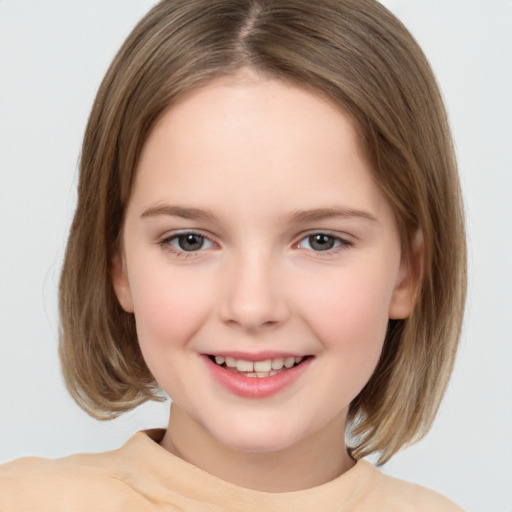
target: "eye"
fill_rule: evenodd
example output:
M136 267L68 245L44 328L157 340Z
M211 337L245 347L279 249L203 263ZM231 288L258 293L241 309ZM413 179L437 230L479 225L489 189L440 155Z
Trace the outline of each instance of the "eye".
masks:
M207 238L205 236L198 233L190 232L185 233L181 233L170 236L163 240L160 244L167 246L176 252L195 252L213 247L214 244Z
M344 240L339 237L326 233L314 233L301 240L297 246L299 248L305 249L309 249L318 252L323 252L338 248L339 247L350 245L350 242Z

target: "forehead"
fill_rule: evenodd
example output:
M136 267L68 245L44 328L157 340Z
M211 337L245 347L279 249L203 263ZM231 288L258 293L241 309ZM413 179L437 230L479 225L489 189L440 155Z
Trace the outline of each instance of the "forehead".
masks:
M301 208L348 201L353 208L363 207L357 202L370 202L375 206L383 200L375 185L353 121L347 114L320 95L283 81L245 74L239 76L222 78L189 93L165 112L149 135L142 152L132 198L133 202L152 203L172 201L198 202L215 207L253 205L257 196L265 197L266 202L281 206L288 200L292 208L294 200L304 203L296 206Z

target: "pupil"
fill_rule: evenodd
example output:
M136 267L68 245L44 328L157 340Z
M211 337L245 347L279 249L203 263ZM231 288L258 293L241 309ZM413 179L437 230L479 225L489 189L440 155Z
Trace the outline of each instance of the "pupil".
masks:
M203 246L204 237L200 235L192 234L187 234L185 235L180 235L178 239L180 248L185 251L194 251L199 249Z
M316 250L320 251L324 251L333 248L335 242L333 237L327 235L321 234L317 234L319 235L314 235L309 237L309 242L311 247Z

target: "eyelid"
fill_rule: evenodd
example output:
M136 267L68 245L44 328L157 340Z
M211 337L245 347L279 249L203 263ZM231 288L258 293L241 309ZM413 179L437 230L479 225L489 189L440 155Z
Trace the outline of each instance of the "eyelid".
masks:
M346 249L352 246L354 242L349 235L342 235L338 233L333 232L329 230L312 230L301 234L299 239L294 245L295 248L310 250L310 251L320 255L324 254L326 255L335 253L338 251ZM332 238L336 240L339 244L333 248L322 251L316 251L313 249L308 249L300 247L299 248L300 244L315 235L324 235Z
M184 229L170 232L159 238L158 244L167 250L179 256L185 255L189 257L197 256L202 252L213 247L218 249L219 245L213 240L211 235L199 229ZM202 248L195 251L185 251L173 246L171 242L182 236L189 235L189 234L201 236L210 243L210 247Z

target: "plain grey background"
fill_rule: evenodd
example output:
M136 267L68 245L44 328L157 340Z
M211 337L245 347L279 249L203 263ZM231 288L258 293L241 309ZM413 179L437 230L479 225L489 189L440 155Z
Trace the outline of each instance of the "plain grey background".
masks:
M139 429L166 425L169 404L147 404L115 421L102 423L89 418L73 402L63 387L57 356L57 284L68 229L74 207L79 153L84 127L97 88L110 61L135 22L156 2L149 0L0 0L0 463L28 454L55 458L80 451L101 451L117 447ZM424 440L401 453L383 468L385 472L439 490L469 511L512 512L512 370L512 58L512 4L511 0L384 0L385 4L405 23L421 44L437 75L448 108L456 144L467 210L469 245L469 295L463 335L454 374L434 427Z

